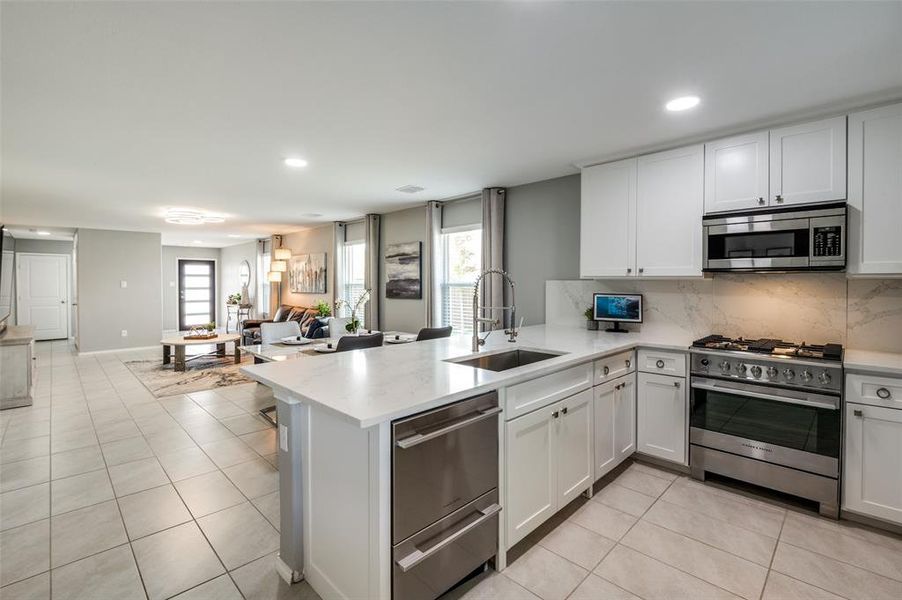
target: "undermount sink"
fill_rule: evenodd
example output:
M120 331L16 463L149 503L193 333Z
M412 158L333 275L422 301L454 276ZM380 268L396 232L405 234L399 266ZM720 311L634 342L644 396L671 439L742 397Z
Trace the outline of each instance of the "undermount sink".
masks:
M520 349L481 355L473 357L460 359L446 359L447 362L498 372L551 359L564 354L544 351Z

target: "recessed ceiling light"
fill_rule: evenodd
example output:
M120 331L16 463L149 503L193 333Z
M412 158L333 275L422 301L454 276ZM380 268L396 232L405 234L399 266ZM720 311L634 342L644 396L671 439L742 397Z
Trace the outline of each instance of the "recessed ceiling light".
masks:
M201 244L204 242L201 240L194 240L193 243L196 244Z
M304 159L296 157L289 157L284 159L284 164L289 167L295 168L299 168L306 167L309 163Z
M665 106L667 110L672 112L688 110L698 105L700 101L699 97L695 96L684 96L670 100Z
M36 231L37 235L42 236L47 236L51 235L51 233L47 231Z

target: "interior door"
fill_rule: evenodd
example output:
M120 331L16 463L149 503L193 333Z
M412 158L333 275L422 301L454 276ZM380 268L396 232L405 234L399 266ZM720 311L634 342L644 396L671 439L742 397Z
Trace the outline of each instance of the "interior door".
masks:
M16 257L17 267L16 291L17 303L17 324L34 326L36 340L64 339L68 337L69 306L68 301L70 255L17 253Z
M178 328L182 331L187 330L194 326L202 326L215 321L216 292L215 271L215 261L211 260L185 259L178 259L179 300L178 305Z

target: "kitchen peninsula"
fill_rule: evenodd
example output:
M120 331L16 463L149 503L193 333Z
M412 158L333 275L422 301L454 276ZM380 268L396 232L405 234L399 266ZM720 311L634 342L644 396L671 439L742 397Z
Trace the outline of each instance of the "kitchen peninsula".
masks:
M390 598L392 586L392 421L496 390L502 411L529 412L506 392L526 382L537 409L581 392L592 399L592 386L608 376L592 361L626 353L626 370L632 372L636 367L633 350L639 347L682 359L679 375L685 378L685 353L693 339L687 334L602 333L567 327L539 325L523 328L515 345L499 334L490 335L480 356L514 349L547 351L557 356L497 373L447 361L472 356L469 337L464 336L246 367L241 372L274 390L279 412L279 455L282 536L279 569L285 579L303 576L323 597ZM512 545L508 531L520 538L516 524L505 525L505 421L511 417L501 412L499 454L501 512L498 547L505 550ZM590 408L582 412L585 434L581 475L564 496L574 498L594 483ZM501 569L504 564L503 550L498 558ZM680 399L686 394L683 384Z

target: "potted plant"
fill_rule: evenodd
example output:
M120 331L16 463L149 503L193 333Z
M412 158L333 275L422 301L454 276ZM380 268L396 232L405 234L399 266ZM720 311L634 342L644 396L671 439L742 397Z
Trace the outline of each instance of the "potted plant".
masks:
M360 323L357 317L358 311L369 299L371 291L367 288L361 295L351 309L350 320L345 326L346 331L350 334L356 334L360 327ZM340 299L335 301L336 313L344 306L350 307L350 304L342 299Z
M327 317L331 316L331 308L327 302L321 300L314 305L314 308L318 311L316 316L323 317Z
M228 296L228 304L233 305L237 305L241 303L242 297L241 293L235 293Z
M586 326L587 330L598 330L598 322L594 320L594 312L591 306L584 311L584 315L586 319Z

